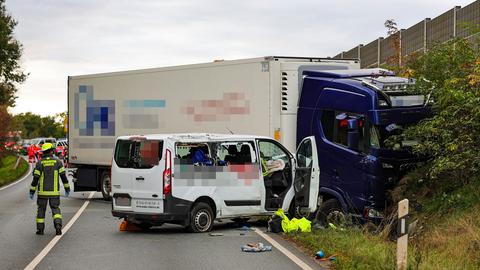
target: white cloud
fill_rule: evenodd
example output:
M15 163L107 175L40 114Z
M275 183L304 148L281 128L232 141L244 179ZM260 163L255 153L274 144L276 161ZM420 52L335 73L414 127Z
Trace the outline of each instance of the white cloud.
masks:
M30 73L27 82L20 86L16 107L11 110L15 113L30 111L44 115L61 112L67 110L67 76L90 73L203 62L219 59L232 59L270 55L331 56L355 46L359 43L366 43L386 33L382 23L387 19L395 18L401 28L407 28L426 17L434 17L457 5L467 5L472 1L436 1L432 0L378 1L369 0L361 1L347 0L327 1L310 0L302 1L212 1L177 0L173 1L81 0L42 0L6 0L7 8L19 22L15 34L24 46L23 62L25 70Z

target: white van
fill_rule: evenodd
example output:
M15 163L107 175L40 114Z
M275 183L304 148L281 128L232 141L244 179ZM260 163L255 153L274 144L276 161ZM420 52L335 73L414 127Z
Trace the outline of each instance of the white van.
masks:
M319 182L319 169L315 142L313 137L306 138L301 142L297 154L297 161L289 151L278 142L268 137L214 134L160 134L156 135L122 136L117 139L112 164L111 181L113 201L112 216L126 219L145 228L166 223L182 224L195 232L206 232L211 230L215 219L231 219L270 215L280 207L286 211L299 210L316 211Z

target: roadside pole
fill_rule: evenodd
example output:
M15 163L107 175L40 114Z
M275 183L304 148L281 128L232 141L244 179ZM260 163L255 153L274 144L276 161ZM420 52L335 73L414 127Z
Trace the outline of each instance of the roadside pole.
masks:
M407 270L407 259L408 237L408 232L407 230L408 226L407 221L407 217L409 210L409 203L408 199L404 199L398 203L398 225L397 230L398 234L397 243L397 270Z

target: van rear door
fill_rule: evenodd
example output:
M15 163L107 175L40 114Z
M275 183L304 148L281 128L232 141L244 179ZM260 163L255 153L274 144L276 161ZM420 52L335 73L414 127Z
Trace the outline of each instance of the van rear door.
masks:
M299 144L296 155L297 163L297 168L296 168L294 184L296 206L297 206L312 213L316 210L319 188L319 179L320 173L316 145L314 135L306 138Z
M152 140L141 137L133 137L128 140L118 140L115 155L115 164L119 167L112 182L115 193L115 186L120 185L126 187L117 191L125 191L122 193L127 193L130 197L131 210L141 213L163 213L163 180L162 176L164 164L162 160L163 148L163 140Z

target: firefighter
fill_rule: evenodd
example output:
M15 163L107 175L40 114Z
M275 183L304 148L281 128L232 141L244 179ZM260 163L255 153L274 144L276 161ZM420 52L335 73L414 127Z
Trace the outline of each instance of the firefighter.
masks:
M69 197L70 189L62 162L53 155L54 146L50 143L44 143L42 146L42 150L43 154L41 160L36 165L33 174L34 178L31 184L30 193L30 198L32 201L38 186L37 204L38 208L36 220L37 230L36 234L43 235L45 226L45 215L47 204L49 204L52 212L56 235L62 235L62 218L59 206L60 206L60 185L59 181L61 178L65 192L65 196Z

